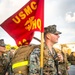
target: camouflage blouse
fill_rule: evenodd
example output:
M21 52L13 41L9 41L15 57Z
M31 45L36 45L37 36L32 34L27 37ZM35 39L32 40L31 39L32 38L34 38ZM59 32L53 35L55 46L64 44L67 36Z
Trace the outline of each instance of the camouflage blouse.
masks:
M6 66L8 62L6 55L2 54L4 55L0 56L0 73L3 73Z
M55 55L55 51L53 49L53 53L51 54L50 50L46 49L44 51L44 60L43 71L43 75L57 75L57 71L55 65L54 58L53 57ZM39 56L40 58L40 49L39 48L35 48L31 54L30 57L30 62L29 67L30 65L29 70L29 75L40 75L40 64L39 60L40 62ZM53 56L52 56L52 55L53 55Z

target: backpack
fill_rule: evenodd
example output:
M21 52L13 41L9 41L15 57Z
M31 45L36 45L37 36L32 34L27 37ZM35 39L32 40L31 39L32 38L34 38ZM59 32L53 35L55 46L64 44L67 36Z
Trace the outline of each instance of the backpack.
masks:
M30 54L34 49L35 48L41 46L39 45L35 45L31 44L31 45L24 46L20 46L16 52L15 53L13 58L12 59L12 70L14 74L14 75L18 75L19 71L21 71L23 75L28 75L29 71L28 73L29 69L28 71L28 64L29 60L28 62L30 55Z

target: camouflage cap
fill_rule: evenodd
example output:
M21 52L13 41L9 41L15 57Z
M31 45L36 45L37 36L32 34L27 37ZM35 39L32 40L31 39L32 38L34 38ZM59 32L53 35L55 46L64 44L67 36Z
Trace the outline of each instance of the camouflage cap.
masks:
M44 28L44 33L49 33L49 32L53 34L61 34L60 30L59 32L58 30L57 32L56 25L51 25L49 26Z
M0 39L0 46L5 47L4 39Z

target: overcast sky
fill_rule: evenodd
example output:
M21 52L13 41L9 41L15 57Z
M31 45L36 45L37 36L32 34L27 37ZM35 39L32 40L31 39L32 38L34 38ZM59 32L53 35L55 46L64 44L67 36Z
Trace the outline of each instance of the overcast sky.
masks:
M44 26L46 26L50 25L55 24L57 25L57 29L63 33L61 34L59 39L59 43L70 43L75 42L75 0L45 0L45 11L44 11L45 13L44 18L45 16L44 21ZM3 22L17 11L26 4L29 0L0 0L0 24ZM0 38L3 38L4 39L6 44L8 44L15 45L15 41L0 27ZM35 32L35 35L34 36L40 39L40 32ZM32 43L35 43L35 41L38 43L36 40L32 40L31 44Z

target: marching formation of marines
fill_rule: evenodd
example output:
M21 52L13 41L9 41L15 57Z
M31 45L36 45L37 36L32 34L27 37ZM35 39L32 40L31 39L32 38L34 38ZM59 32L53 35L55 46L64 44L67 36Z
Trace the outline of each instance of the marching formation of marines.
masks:
M32 47L36 45L25 46L22 46L17 49L17 51L14 50L14 48L11 48L11 50L7 51L5 47L7 45L5 44L3 39L0 39L0 75L41 75L40 69L40 45L35 47ZM56 29L56 25L49 25L49 26L44 28L45 32L44 30L44 50L43 55L44 53L43 61L44 65L43 63L43 73L42 75L69 75L68 71L70 67L69 67L70 65L69 64L75 65L75 53L73 52L72 51L69 55L68 53L63 50L65 50L63 45L61 45L61 50L60 50L52 46L57 43L60 36L58 35L62 34L61 32ZM21 61L22 60L15 61L19 58L24 59ZM26 51L25 52L25 47L28 50ZM29 49L30 50L33 49L30 53ZM29 56L26 57L27 53ZM27 70L29 71L26 71ZM27 72L29 73L26 73Z

